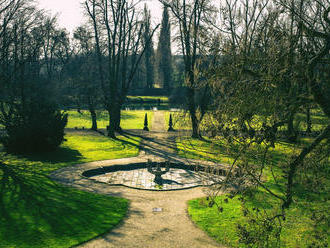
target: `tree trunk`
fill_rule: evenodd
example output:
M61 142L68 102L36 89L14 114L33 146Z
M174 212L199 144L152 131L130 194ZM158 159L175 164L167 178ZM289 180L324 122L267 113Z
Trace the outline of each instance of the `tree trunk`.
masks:
M288 128L287 133L287 137L290 142L296 142L297 140L297 135L294 129L294 113L290 113L290 114L287 127Z
M288 209L292 202L293 193L294 179L296 172L298 168L302 163L306 156L313 151L315 147L321 143L325 138L329 138L330 134L330 125L328 125L318 137L308 146L303 149L300 153L289 165L288 175L287 180L287 186L285 200L282 205L282 209Z
M187 89L188 108L191 119L192 129L192 138L201 138L201 136L199 132L199 125L198 120L196 114L195 94L195 93L194 89L190 88Z
M92 108L89 109L92 121L92 125L91 130L92 130L96 131L97 129L97 118L96 111Z
M109 125L107 129L108 133L108 136L111 138L116 138L115 133L115 127L114 108L112 105L108 110L109 118Z
M120 127L121 117L121 106L118 106L115 110L114 117L115 121L114 119L115 123L115 131L119 132L120 133L122 132L122 128Z
M192 125L192 138L196 138L200 139L201 137L201 135L199 131L199 124L196 116L196 112L193 112L195 113L190 112Z

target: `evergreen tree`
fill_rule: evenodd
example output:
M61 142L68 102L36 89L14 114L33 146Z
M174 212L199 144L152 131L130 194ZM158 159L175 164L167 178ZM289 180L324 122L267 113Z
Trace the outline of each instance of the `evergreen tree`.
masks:
M145 46L145 50L144 59L146 75L146 85L149 89L153 87L154 79L154 51L152 39L150 39L151 35L151 20L150 22L151 17L150 12L147 8L146 4L145 3L144 10L144 34L143 38Z
M168 10L166 6L164 6L160 33L157 51L158 57L158 71L159 79L163 86L163 88L169 91L171 87L172 77L172 68L171 45L171 33L170 28L169 15Z

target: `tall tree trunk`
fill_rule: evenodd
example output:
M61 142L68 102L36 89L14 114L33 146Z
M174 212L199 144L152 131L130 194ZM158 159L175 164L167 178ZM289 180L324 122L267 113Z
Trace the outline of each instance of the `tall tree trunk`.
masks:
M115 117L114 113L115 109L112 105L107 111L108 111L109 117L109 125L107 129L108 133L108 136L111 138L116 138L115 133L115 120L114 115Z
M97 118L96 111L92 108L89 109L90 113L92 122L92 125L91 130L92 130L96 131L97 129Z
M290 142L296 142L297 140L297 135L294 129L294 117L295 113L291 112L289 117L287 126L288 130L287 131L287 137Z
M92 124L91 130L92 130L96 131L97 129L97 117L94 105L93 98L90 94L88 97L88 108L91 116Z
M191 119L192 129L192 138L201 138L201 136L199 130L199 125L198 120L196 114L195 94L195 93L194 89L190 88L187 89L188 108Z
M121 117L121 105L119 106L115 109L114 117L115 121L115 131L120 132L118 133L122 132L122 128L120 127Z
M196 116L196 112L193 112L195 113L190 112L192 125L192 138L196 138L200 139L201 137L201 135L199 131L199 124Z

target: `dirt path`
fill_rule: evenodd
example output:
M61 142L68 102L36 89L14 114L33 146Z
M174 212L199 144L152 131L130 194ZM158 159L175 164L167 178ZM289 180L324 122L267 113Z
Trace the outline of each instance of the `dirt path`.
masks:
M164 111L155 111L154 114L153 122L151 131L155 131L159 132L164 131L165 125L165 116Z
M97 248L101 247L146 248L161 248L188 247L192 248L213 247L221 247L205 233L194 225L188 217L186 201L191 199L203 196L202 188L197 188L179 191L154 192L148 191L131 189L119 186L106 186L102 184L90 185L81 182L78 188L87 189L95 193L97 193L123 197L130 200L130 208L127 216L119 226L108 233L102 236L85 243L79 246L89 248L93 247ZM153 212L153 208L161 208L162 212Z
M144 133L146 137L141 141L142 146L141 151L139 156L135 158L126 158L117 160L101 161L88 163L64 168L55 172L51 175L53 179L70 186L100 194L122 197L130 200L130 207L127 216L119 226L108 233L78 246L88 248L92 247L99 248L107 247L126 248L187 248L201 248L222 247L200 229L195 226L189 218L187 211L187 200L205 196L203 192L203 188L197 188L174 191L150 191L133 189L122 186L113 186L95 182L82 177L81 173L86 170L93 168L97 168L108 165L121 163L146 161L147 157L155 160L160 159L183 160L175 156L175 134L169 134L164 131L164 113L157 111L154 115L154 119L152 132ZM162 210L159 212L153 212L154 207Z

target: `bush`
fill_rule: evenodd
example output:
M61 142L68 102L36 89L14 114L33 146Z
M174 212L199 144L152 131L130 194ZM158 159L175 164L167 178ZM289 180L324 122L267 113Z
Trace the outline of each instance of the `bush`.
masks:
M11 115L7 118L5 124L6 136L0 140L3 144L7 152L14 153L24 153L31 152L50 151L55 149L64 141L64 129L67 123L67 115L56 109L54 105L44 100L38 99L38 101L32 101L27 104L19 104L14 107Z

